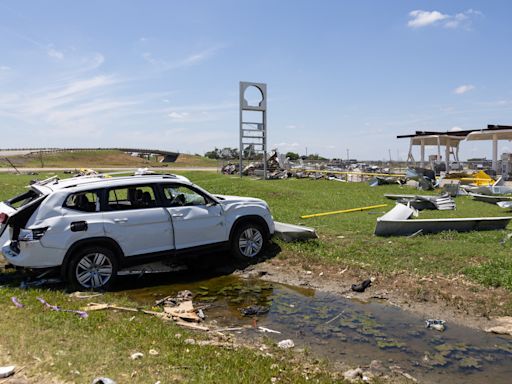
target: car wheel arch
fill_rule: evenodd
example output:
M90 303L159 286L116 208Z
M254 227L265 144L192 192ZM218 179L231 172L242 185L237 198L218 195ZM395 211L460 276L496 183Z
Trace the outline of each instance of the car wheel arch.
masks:
M256 215L248 215L246 216L242 216L236 219L232 226L231 227L229 237L229 241L232 241L233 235L238 226L248 223L255 223L261 226L265 231L265 235L267 239L270 237L270 231L267 223L263 217Z
M113 252L117 259L120 266L124 257L124 254L121 248L117 242L111 238L107 237L94 237L75 241L67 251L61 266L61 277L66 280L68 266L71 259L74 253L83 248L93 246L105 247L109 249Z

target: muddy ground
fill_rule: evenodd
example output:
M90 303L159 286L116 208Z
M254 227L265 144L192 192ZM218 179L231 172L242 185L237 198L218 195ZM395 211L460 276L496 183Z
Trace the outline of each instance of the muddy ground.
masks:
M448 323L453 323L473 328L485 330L495 324L494 317L509 316L512 307L512 294L504 288L489 288L467 281L462 275L451 278L440 276L419 277L410 275L404 272L399 272L389 275L369 274L361 269L320 264L303 266L292 262L288 259L273 258L264 262L253 265L237 273L243 276L258 277L268 281L311 288L321 291L338 294L360 301L378 300L408 311L414 312L427 318L443 319ZM358 293L351 290L351 285L370 278L373 280L372 286L362 293Z

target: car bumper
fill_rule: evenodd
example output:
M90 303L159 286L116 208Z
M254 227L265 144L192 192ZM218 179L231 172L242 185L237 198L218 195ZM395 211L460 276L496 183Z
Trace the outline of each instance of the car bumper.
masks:
M7 241L2 247L1 251L6 260L11 264L15 266L29 268L44 268L60 266L66 253L62 250L53 248L46 248L41 245L40 241L28 241L18 242L19 251L16 247L11 246L11 241Z

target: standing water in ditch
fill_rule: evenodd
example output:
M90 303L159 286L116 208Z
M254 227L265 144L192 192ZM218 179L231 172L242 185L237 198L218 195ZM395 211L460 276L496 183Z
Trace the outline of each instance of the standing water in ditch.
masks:
M292 339L298 347L307 348L315 354L332 362L340 361L352 365L367 365L373 360L380 360L386 366L396 365L423 382L442 383L462 382L467 383L510 383L512 375L512 338L488 334L465 327L447 324L445 332L425 328L425 319L391 306L377 303L364 304L330 294L253 279L247 280L232 276L225 276L188 284L177 284L123 291L126 295L142 304L152 305L155 300L185 289L192 291L196 303L211 304L205 311L209 321L214 320L221 326L240 326L253 324L253 319L242 315L240 309L250 306L256 306L268 309L268 313L257 315L257 324L281 332L281 334L265 334L277 341L284 339Z

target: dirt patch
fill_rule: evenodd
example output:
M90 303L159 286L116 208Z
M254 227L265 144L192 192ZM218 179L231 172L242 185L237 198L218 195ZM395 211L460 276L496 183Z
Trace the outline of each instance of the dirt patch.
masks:
M512 304L512 294L504 288L489 288L467 281L461 276L450 277L438 276L417 277L404 272L399 272L388 275L376 274L369 274L364 269L352 267L343 267L317 264L304 266L294 265L288 260L276 258L250 267L240 274L259 276L266 280L286 284L311 288L319 291L335 293L360 301L378 300L419 314L427 318L435 318L477 329L485 330L491 326L493 317L510 315ZM351 290L351 285L369 278L373 279L372 286L362 293L356 293Z

